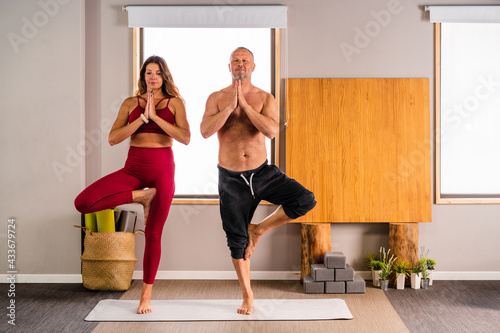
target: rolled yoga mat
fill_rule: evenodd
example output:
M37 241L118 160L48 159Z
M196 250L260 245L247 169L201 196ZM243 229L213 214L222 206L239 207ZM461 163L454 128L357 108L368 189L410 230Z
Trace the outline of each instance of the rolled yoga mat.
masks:
M96 232L97 230L97 224L96 217L96 213L87 213L89 214L84 214L85 227L89 229L92 232Z
M139 301L135 300L119 300L107 299L99 302L84 320L89 321L106 321L121 322L144 321L275 321L322 320L349 319L353 318L344 300L340 299L262 299L254 300L254 313L250 315L243 315L236 312L242 301L237 299L203 300L151 300L153 312L146 314L136 314Z
M114 210L112 209L107 209L105 210L99 211L94 214L96 214L97 226L97 231L100 232L115 232L115 223Z
M121 209L115 208L114 209L114 217L115 227L115 231L120 231L119 227L119 223L121 215L123 211Z
M137 217L137 213L134 211L122 211L120 218L117 224L118 226L117 231L130 232L134 233Z

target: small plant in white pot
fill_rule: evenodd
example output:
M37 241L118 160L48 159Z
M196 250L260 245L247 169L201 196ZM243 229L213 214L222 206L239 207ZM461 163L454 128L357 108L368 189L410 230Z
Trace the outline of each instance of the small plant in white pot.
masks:
M411 288L414 289L420 289L421 281L421 275L422 269L420 265L418 264L416 264L411 270Z
M405 280L410 277L409 268L410 270L410 263L406 261L400 260L395 263L393 267L396 274L396 288L399 290L403 290L405 287Z
M426 263L429 275L428 280L429 278L429 286L432 286L433 282L433 272L435 268L436 262L432 259L428 258L428 254L429 250L426 250L428 251L424 253L425 247L422 247L421 250L419 264L420 262L422 266Z
M380 286L379 282L380 278L379 274L381 269L382 269L382 263L376 255L372 254L368 254L366 258L366 264L368 268L372 271L372 277L373 285L377 287Z
M422 279L421 281L422 285L422 289L428 289L429 285L429 272L427 262L425 258L420 260L418 265L421 267L421 275Z
M422 260L421 258L422 264L427 266L428 274L430 275L428 276L429 282L429 286L432 286L433 278L433 272L435 268L436 263L434 260L427 258L423 258Z
M380 281L380 286L383 291L387 290L389 281L388 280L393 270L394 261L398 258L393 255L389 258L389 255L390 249L389 249L386 254L385 249L386 248L380 248L384 250L383 251L383 253L381 250L381 256L380 256L382 265L381 269L379 273Z

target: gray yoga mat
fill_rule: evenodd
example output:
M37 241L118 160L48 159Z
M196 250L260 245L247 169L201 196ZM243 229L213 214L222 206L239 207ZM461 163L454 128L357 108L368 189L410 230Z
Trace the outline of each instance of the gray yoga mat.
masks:
M241 304L241 300L151 300L153 312L148 314L137 314L136 312L139 302L135 300L119 300L107 299L99 302L84 320L89 321L111 321L115 322L152 321L282 321L352 319L353 317L344 300L338 299L260 299L254 301L254 312L251 316L238 314L236 310Z

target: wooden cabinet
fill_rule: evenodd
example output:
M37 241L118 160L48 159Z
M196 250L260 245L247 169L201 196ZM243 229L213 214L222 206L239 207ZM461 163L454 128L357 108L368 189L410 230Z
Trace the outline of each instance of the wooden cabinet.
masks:
M286 173L314 192L318 204L313 210L295 222L430 222L432 198L431 191L431 160L429 94L429 83L427 78L391 78L341 79L288 79L287 84L287 106L288 126L286 130Z

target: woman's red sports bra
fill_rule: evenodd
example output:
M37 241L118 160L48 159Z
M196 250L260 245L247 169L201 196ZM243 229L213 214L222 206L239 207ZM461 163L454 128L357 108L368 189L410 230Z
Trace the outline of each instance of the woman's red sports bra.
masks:
M156 133L160 134L167 135L161 127L153 121L150 120L149 123L144 123L138 128L134 134L141 133ZM169 97L167 104L164 108L160 109L156 109L157 115L171 124L175 126L175 120L174 116L168 106L170 101ZM140 105L139 97L146 101L143 97L137 96L138 105L129 115L129 124L138 119L145 109ZM161 99L156 106L165 99L166 98Z

